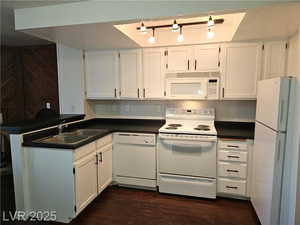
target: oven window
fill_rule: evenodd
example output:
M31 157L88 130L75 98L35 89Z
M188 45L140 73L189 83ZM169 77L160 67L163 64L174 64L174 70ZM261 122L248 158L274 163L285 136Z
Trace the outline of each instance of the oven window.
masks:
M201 83L196 83L192 82L194 83L172 83L171 86L171 95L204 95L204 92Z

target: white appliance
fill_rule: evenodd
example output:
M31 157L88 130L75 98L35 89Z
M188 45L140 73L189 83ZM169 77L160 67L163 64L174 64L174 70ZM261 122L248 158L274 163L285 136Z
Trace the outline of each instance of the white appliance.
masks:
M214 124L214 109L189 110L183 109L167 109L166 116L166 124L159 129L158 148L158 180L159 192L209 198L216 198L216 153L217 133Z
M115 133L114 136L114 175L114 179L118 184L128 186L137 186L149 188L156 189L156 141L155 134L137 133L125 133Z
M205 77L203 78L168 78L166 81L166 97L172 99L200 99L198 100L205 99L219 99L219 78L217 77Z
M260 220L262 225L279 225L279 220L281 200L282 178L285 149L285 145L287 122L287 117L289 106L289 98L291 83L293 79L288 77L277 78L264 80L258 82L256 119L254 146L253 161L253 184L252 188L251 201Z

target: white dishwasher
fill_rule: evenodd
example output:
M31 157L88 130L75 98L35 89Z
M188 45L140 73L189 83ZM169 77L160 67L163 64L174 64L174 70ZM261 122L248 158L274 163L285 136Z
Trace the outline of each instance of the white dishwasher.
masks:
M114 178L116 182L120 185L127 186L136 186L153 189L156 189L156 134L136 133L125 133L115 133L114 136Z

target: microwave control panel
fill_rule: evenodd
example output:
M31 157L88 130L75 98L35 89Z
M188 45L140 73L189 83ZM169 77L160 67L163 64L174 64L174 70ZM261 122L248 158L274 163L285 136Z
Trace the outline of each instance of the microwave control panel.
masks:
M207 88L207 98L210 99L218 99L219 97L219 79L217 78L211 78L213 79L208 79Z

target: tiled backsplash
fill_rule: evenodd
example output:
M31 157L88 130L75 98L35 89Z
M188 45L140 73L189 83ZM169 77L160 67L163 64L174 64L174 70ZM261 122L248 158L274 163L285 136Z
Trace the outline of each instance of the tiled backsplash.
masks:
M87 113L89 117L105 117L136 118L159 119L164 118L165 114L165 109L169 107L192 108L215 108L216 112L216 120L221 121L254 121L255 117L256 105L256 101L181 101L177 100L167 101L140 101L128 100L112 101L106 100L108 101L87 101L87 106L88 108Z

